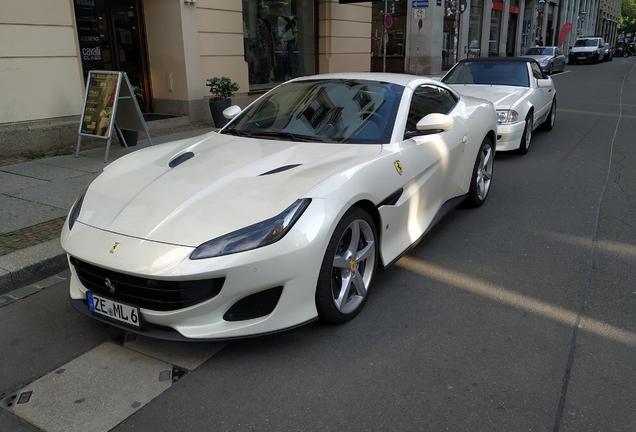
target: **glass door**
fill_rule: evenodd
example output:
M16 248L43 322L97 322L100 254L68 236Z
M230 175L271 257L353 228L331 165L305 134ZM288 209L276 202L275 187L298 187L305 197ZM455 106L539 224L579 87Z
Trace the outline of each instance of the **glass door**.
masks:
M142 112L152 112L150 85L141 1L137 0L97 0L100 25L100 36L105 69L109 70L126 72L131 83L141 89L141 95L137 99Z

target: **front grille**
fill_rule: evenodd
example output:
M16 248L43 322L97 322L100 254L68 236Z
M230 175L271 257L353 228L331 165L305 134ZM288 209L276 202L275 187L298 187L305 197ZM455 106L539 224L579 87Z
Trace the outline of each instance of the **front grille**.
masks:
M83 286L92 292L119 301L138 306L142 308L157 311L173 311L195 305L218 295L226 278L218 278L201 280L181 281L168 281L132 276L102 268L71 257L70 260ZM114 292L108 288L107 284L115 288Z

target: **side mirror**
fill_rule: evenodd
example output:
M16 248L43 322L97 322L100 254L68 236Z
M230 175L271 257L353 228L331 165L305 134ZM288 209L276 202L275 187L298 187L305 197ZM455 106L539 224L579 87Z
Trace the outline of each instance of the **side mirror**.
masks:
M455 119L445 114L433 113L429 114L420 120L416 125L417 131L430 132L447 131L451 129L454 123L454 120Z
M444 114L432 113L422 118L416 125L416 131L410 130L405 132L405 138L407 139L416 136L428 135L450 130L454 123L454 118Z
M552 83L552 81L550 77L546 78L548 79L537 79L538 87L541 88L550 88Z
M237 116L242 111L240 107L236 105L234 105L225 109L222 113L224 117L228 120L230 120Z

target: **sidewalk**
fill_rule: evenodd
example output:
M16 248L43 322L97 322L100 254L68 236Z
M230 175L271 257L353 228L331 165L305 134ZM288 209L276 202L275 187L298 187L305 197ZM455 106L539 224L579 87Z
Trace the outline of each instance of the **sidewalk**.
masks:
M76 159L73 154L30 160L23 157L16 157L0 160L0 296L26 286L30 283L50 277L68 268L66 257L59 243L60 232L70 208L88 182L98 175L106 164L103 162L106 145L106 140L101 146L82 150ZM210 123L162 130L160 136L150 135L154 145L195 136L214 130ZM108 163L127 154L149 146L148 139L140 140L136 147L126 148L119 145L118 139L112 138Z

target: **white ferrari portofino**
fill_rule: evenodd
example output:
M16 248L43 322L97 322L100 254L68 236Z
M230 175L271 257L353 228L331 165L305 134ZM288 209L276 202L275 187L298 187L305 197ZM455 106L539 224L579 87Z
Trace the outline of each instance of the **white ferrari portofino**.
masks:
M515 151L520 154L527 154L531 142L532 132L540 126L546 130L552 130L555 123L557 106L556 91L552 78L544 74L536 60L529 58L510 58L489 57L485 58L471 58L460 61L440 80L449 85L461 94L490 100L497 110L498 128L496 145L497 151Z
M484 204L491 186L497 124L494 107L489 101L461 96L444 84L427 78L386 74L334 74L300 78L278 86L241 111L237 106L224 111L231 120L221 131L136 151L108 165L73 205L60 238L71 269L70 303L80 312L132 332L172 340L216 340L266 334L292 328L318 319L338 323L348 321L360 311L367 300L374 273L391 264L418 242L439 218L463 201L475 207Z

